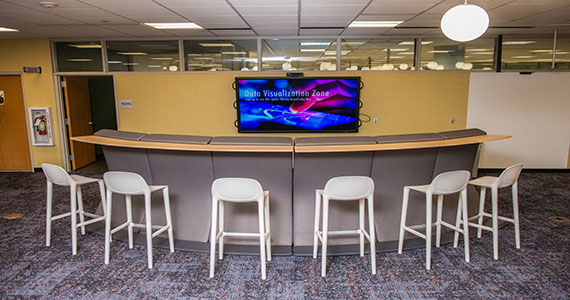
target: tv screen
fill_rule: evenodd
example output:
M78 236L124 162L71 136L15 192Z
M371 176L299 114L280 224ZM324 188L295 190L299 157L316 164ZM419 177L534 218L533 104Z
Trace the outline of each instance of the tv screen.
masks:
M236 86L238 131L243 133L262 132L358 132L360 77L300 77L296 78L286 77L275 78L253 77L236 77Z

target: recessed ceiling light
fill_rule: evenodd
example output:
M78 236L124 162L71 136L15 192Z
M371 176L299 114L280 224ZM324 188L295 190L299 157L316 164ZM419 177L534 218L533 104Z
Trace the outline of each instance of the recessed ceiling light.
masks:
M19 32L19 30L17 29L8 28L4 27L0 27L0 32Z
M89 62L93 61L93 59L83 58L70 58L72 59L67 59L67 61L74 62Z
M467 49L464 51L471 52L484 52L491 51L494 49L477 48L473 48L471 49Z
M406 51L410 49L408 48L386 48L388 49L384 49L381 51L387 52L388 50L397 52Z
M428 53L450 53L455 51L449 50L430 50L432 51L428 51Z
M300 49L301 52L323 52L327 49Z
M149 59L153 60L162 61L168 61L173 59L174 58L166 57L152 57Z
M232 47L235 45L231 43L199 43L200 46L205 47Z
M529 44L536 43L536 41L505 41L501 44L506 45L525 45Z
M357 27L366 28L385 27L395 27L403 22L404 21L354 21L347 27Z
M117 64L124 63L122 61L108 61L109 64Z
M413 52L398 52L398 54L405 55L412 55L415 53Z
M147 55L147 53L141 52L119 52L116 54L125 55Z
M415 42L413 41L403 41L405 42L401 42L397 45L411 45L409 46L415 45ZM421 44L424 45L428 45L434 43L434 41L422 41Z
M301 42L301 46L327 46L331 44L331 42Z
M99 44L71 44L70 47L73 47L83 49L92 49L101 48L103 47Z
M232 55L247 54L247 52L239 51L232 51L228 52L221 52L221 54L228 55Z
M43 7L51 9L52 8L59 6L59 3L48 1L41 1L43 2L38 2L37 4Z
M143 23L144 25L152 27L158 29L203 29L202 27L194 23L190 22L185 22L187 23Z

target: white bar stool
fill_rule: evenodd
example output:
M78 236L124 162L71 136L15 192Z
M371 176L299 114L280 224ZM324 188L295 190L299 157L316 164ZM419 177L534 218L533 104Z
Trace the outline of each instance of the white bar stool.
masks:
M478 219L478 223L469 223L469 225L478 228L477 236L480 238L482 234L482 229L492 231L493 235L493 251L494 259L498 260L498 220L506 221L514 224L516 249L520 249L519 213L518 208L518 178L523 168L523 164L518 164L506 168L498 177L488 176L481 177L470 181L469 184L481 187L479 213L468 220ZM498 215L498 189L508 187L512 187L513 219ZM492 198L492 214L486 213L484 210L485 197L487 188L491 188ZM492 227L483 226L483 217L488 217L492 218ZM459 213L462 207L458 207Z
M138 174L129 172L112 171L104 173L104 179L107 189L107 194L106 196L108 209L105 227L105 264L109 264L110 252L110 246L112 234L124 228L128 229L128 236L129 248L133 249L133 227L142 228L146 228L147 254L148 268L153 269L152 244L152 239L165 231L169 232L168 233L170 252L174 252L174 245L168 186L166 185L149 186L146 182L143 177ZM163 195L165 210L167 224L163 226L151 225L151 192L163 190ZM127 221L123 224L111 230L112 200L112 194L114 193L125 195L126 205ZM146 224L138 224L133 222L132 217L132 204L131 195L144 195L145 207L145 220ZM152 229L158 229L153 233Z
M260 245L261 269L262 279L266 279L266 271L265 254L267 250L267 260L271 261L270 223L269 206L269 191L263 191L261 184L256 179L242 178L219 178L214 181L212 185L212 216L210 246L210 278L214 278L215 260L215 246L219 239L219 259L223 260L224 240L224 236L245 237L259 237ZM258 206L259 233L248 233L228 232L224 231L224 201L238 203L253 202L257 202ZM219 231L216 227L219 222Z
M466 171L453 171L438 174L429 185L411 186L405 186L403 193L403 200L399 240L398 253L402 254L404 239L404 232L407 231L426 240L426 269L430 270L431 264L431 249L432 225L436 225L436 247L440 247L441 231L441 225L447 227L456 231L454 247L457 247L457 241L458 233L462 233L464 237L465 261L469 263L469 239L468 226L464 225L462 230L459 226L460 222L460 211L458 210L455 226L443 221L442 216L443 196L460 192L460 196L458 200L458 204L467 207L467 192L466 188L470 177L470 172ZM406 219L410 189L426 194L426 223L418 225L409 226L405 225ZM438 195L436 223L432 223L432 195ZM468 219L467 210L464 210L462 218L466 223ZM415 229L425 228L426 233L422 234Z
M362 176L341 176L332 178L326 183L324 190L317 189L315 200L314 236L313 247L313 258L317 258L318 240L322 245L322 259L321 276L325 277L326 273L327 244L329 235L347 235L356 234L360 235L360 257L364 256L364 237L370 242L371 264L372 274L376 274L376 258L374 216L374 206L373 202L374 186L374 182L370 177ZM329 200L349 201L354 200L359 200L359 230L328 231ZM365 199L368 203L369 234L364 227L365 209ZM321 207L321 200L323 209L322 226L322 231L319 230L319 223Z
M51 221L70 216L71 220L72 252L73 256L77 254L77 228L80 227L83 236L85 233L85 225L105 220L105 188L102 180L98 179L90 178L78 175L70 175L62 168L53 164L43 163L41 167L47 179L47 190L46 233L46 246L50 246L51 242ZM100 193L102 206L104 215L102 216L86 212L84 212L83 206L81 186L86 184L98 182ZM52 215L53 184L70 187L70 212L62 214L53 217ZM85 216L94 218L85 222ZM80 222L77 224L77 214L79 214Z

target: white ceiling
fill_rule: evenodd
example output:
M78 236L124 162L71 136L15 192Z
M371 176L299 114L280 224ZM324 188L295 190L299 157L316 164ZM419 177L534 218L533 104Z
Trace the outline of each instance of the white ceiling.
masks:
M461 4L464 0L51 0L60 4L53 8L46 8L39 5L40 0L0 0L0 27L18 28L19 32L0 32L0 39L15 38L78 38L82 39L105 38L229 37L282 36L360 36L364 37L387 36L429 36L440 35L439 22L444 12L455 5ZM509 34L551 35L556 27L559 34L570 34L570 0L470 0L469 3L479 5L489 12L491 28L486 35ZM158 30L139 24L145 22L193 22L202 26L204 30ZM346 28L353 21L405 21L396 28Z

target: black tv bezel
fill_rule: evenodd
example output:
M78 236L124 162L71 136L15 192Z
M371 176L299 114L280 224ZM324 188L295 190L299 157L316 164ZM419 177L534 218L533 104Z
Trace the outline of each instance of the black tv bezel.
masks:
M237 116L236 125L239 133L357 133L360 126L360 105L361 107L360 91L362 82L360 76L308 76L298 77L266 76L261 76L259 77L235 77L234 83L236 96L235 101L235 107ZM281 79L287 80L322 79L358 79L358 85L356 98L357 100L355 111L355 116L354 128L341 130L329 129L314 130L306 129L297 129L293 130L285 129L257 130L243 130L241 126L240 101L239 96L239 80L278 80Z

